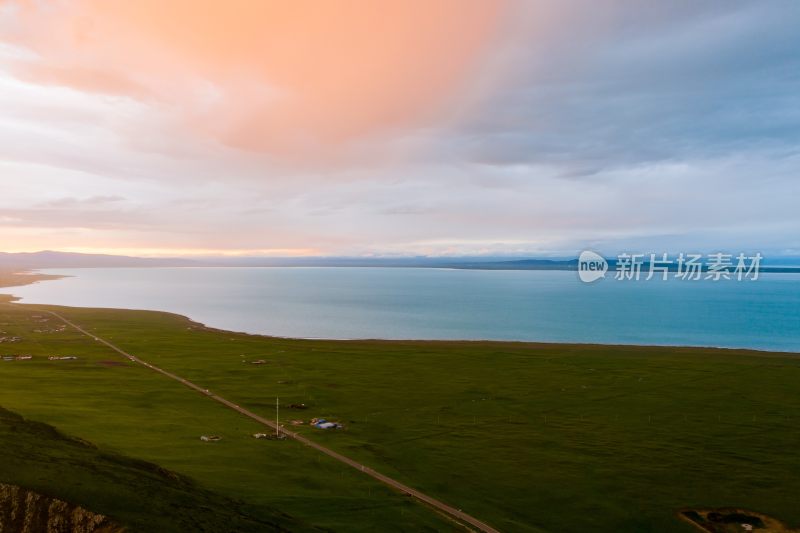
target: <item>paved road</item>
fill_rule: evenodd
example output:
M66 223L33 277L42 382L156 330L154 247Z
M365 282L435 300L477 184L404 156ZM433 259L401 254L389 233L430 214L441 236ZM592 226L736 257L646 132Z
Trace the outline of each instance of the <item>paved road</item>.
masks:
M499 531L487 524L459 510L351 459L315 442L300 434L277 427L275 422L262 417L179 376L155 366L133 355L126 352L113 344L93 334L55 312L47 312L83 334L108 347L133 362L137 363L187 386L243 415L275 430L279 430L285 435L319 451L388 485L425 503L462 523L466 524L486 533L499 533Z

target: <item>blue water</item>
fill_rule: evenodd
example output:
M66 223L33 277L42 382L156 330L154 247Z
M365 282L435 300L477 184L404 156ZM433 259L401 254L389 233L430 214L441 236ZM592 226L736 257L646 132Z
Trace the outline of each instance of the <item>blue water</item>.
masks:
M289 337L328 338L448 339L484 339L568 342L739 347L800 352L800 274L763 274L758 281L682 281L618 282L608 279L589 285L580 282L575 271L493 271L393 268L274 268L182 268L62 269L46 271L74 277L8 289L28 303L163 310L178 313L216 328Z

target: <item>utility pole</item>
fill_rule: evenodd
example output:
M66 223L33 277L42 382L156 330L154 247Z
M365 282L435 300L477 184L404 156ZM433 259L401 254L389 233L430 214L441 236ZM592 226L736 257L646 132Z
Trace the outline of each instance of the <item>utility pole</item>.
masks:
M276 438L280 439L280 434L279 415L279 399L280 398L276 397Z

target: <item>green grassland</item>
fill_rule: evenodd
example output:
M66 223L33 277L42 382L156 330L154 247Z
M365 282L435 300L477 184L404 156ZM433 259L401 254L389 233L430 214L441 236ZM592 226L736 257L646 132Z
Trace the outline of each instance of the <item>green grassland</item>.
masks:
M474 342L316 341L260 337L206 329L175 315L141 311L51 308L131 353L193 381L257 413L272 417L276 395L283 405L306 403L307 411L284 411L284 418L324 417L344 423L344 430L326 432L303 426L295 427L315 440L469 513L503 531L692 531L692 526L676 518L679 508L736 507L761 512L795 526L800 525L800 359L792 355L729 350ZM0 405L95 443L103 449L150 461L192 478L204 488L246 503L255 519L270 520L277 509L306 524L342 531L451 531L455 526L431 511L294 442L266 442L250 438L257 425L173 381L137 366L103 364L121 357L75 332L33 334L38 306L0 305L0 329L24 337L21 343L0 346L0 353L75 354L79 361L0 361ZM225 439L213 445L199 442L199 434L216 433Z
M151 462L191 478L203 487L246 504L247 514L257 521L274 522L276 509L297 519L291 530L305 530L299 524L340 531L451 531L451 523L428 509L392 491L381 484L294 441L273 442L253 439L251 435L265 428L152 371L126 362L115 352L70 329L62 333L33 333L43 325L34 321L33 311L0 306L0 330L23 337L22 343L0 344L0 354L33 354L33 361L0 362L0 406L33 420L47 422L66 434L95 443L101 450ZM29 475L50 479L54 486L47 493L102 513L94 499L69 498L77 481L67 476L53 476L35 471ZM116 513L104 512L118 522L132 526L132 531L189 531L183 528L169 529L137 528ZM214 433L223 437L220 443L202 443L198 436ZM77 355L76 361L48 361L47 355ZM207 531L263 531L263 528L212 528ZM16 446L15 442L0 441L4 448ZM49 472L50 466L43 463L41 472ZM0 468L0 482L15 482L4 479Z

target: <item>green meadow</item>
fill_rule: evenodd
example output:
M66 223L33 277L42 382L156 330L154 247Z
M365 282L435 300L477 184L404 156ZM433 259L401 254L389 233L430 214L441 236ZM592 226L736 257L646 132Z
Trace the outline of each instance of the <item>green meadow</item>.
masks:
M267 418L274 416L275 397L280 397L282 421L290 428L491 524L500 531L693 531L692 526L676 517L682 508L737 507L763 513L796 527L800 524L800 359L793 355L727 350L483 342L314 341L261 337L208 329L179 316L156 312L52 307L57 312L129 352L192 381ZM198 491L198 506L210 493L236 503L249 520L278 523L292 530L317 527L339 531L451 531L459 528L433 511L296 442L256 440L250 434L265 429L173 381L131 363L109 349L72 330L36 333L41 306L2 304L0 308L0 329L23 340L0 346L0 354L30 353L33 361L0 362L0 406L97 445L102 452L147 461L179 474ZM84 507L104 513L98 496L74 490L74 475L41 478L35 487L77 498ZM316 416L342 423L345 429L322 431L306 425L288 426L291 418L306 421ZM121 511L108 514L135 529L136 522ZM46 355L77 355L75 361L48 361ZM219 443L201 443L201 434L221 435ZM0 482L15 474L0 466ZM307 409L289 409L290 404L305 404Z

